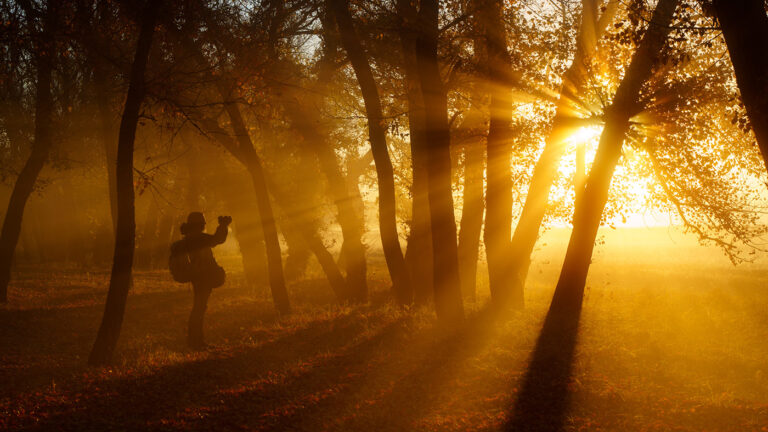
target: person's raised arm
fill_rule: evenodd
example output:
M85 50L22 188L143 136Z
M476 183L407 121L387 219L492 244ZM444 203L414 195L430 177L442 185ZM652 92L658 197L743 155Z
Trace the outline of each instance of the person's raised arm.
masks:
M216 245L224 243L227 237L229 224L232 222L232 218L229 216L218 216L218 222L219 224L215 232L211 237L212 243L210 246L212 247Z

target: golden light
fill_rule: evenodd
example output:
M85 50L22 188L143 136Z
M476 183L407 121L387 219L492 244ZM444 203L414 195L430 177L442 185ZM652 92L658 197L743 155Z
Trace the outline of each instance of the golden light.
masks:
M594 140L599 139L600 134L601 134L604 127L596 125L588 126L581 127L577 129L565 139L567 142L577 144L585 143L589 143Z

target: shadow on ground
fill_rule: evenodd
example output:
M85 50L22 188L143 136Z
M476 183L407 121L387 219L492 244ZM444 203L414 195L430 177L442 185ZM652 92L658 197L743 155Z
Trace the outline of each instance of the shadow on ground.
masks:
M575 308L558 313L550 309L546 317L536 344L527 370L523 378L522 388L516 400L510 416L503 429L507 431L558 432L564 429L568 412L570 399L569 383L573 374L573 366L578 335L580 314L581 310Z

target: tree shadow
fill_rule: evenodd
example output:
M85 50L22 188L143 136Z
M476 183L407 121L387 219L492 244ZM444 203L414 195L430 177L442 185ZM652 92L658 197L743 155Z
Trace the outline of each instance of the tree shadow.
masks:
M575 352L578 336L581 307L573 308L549 309L538 338L527 370L523 378L523 382L510 416L505 423L502 429L507 431L556 432L563 430L570 402L569 383L572 377Z
M355 385L346 384L345 391L335 393L321 402L304 408L280 421L278 430L363 430L373 428L377 430L411 430L415 422L442 396L451 384L451 380L469 359L487 346L496 327L495 315L489 307L469 316L462 328L451 330L436 328L418 335L418 340L408 339L408 348L394 347L395 354L354 381Z
M231 395L218 396L212 404L201 408L216 414L198 418L187 424L194 430L221 430L226 429L249 430L313 430L322 429L317 416L327 415L336 416L343 415L343 411L338 409L339 401L348 401L356 389L362 387L370 373L377 373L371 370L376 356L400 346L411 330L404 322L405 318L401 318L384 326L369 337L356 342L336 353L328 353L319 361L306 367L301 367L297 373L287 379L235 392Z
M311 364L318 356L322 360L327 352L334 352L367 331L370 325L351 316L342 316L334 319L315 321L274 340L256 346L240 348L236 352L212 353L211 357L167 366L147 375L134 375L94 382L80 394L59 398L53 403L36 406L37 414L34 422L14 425L17 430L41 431L54 430L123 430L174 429L184 425L163 423L176 415L212 405L212 401L226 400L226 391L249 382L269 380L291 365L306 363ZM269 402L273 398L284 397L281 385L266 385L268 391L256 397L256 401ZM243 407L245 413L258 409L258 405L251 407ZM389 322L381 331L386 333L388 328L396 323ZM371 350L379 346L372 338ZM196 422L185 421L187 429Z

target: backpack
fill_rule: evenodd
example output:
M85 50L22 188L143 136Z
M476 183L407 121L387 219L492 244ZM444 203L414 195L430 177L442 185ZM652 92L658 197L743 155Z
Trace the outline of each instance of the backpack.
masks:
M193 272L193 268L190 256L189 255L183 246L181 241L176 241L171 247L171 251L169 259L169 269L172 276L175 281L181 283L187 283L192 281Z

